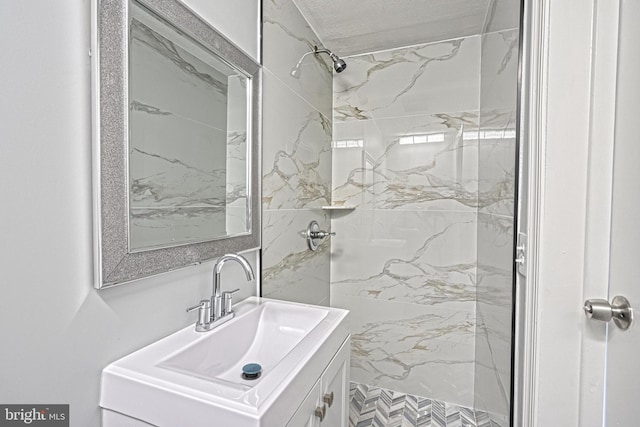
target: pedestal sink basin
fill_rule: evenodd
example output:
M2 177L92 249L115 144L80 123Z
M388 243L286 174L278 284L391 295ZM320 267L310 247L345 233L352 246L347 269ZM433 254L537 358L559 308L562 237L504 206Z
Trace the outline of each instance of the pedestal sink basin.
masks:
M347 312L343 310L252 297L235 306L236 315L234 319L208 332L197 332L190 326L110 364L103 370L100 406L104 409L106 426L111 413L159 426L285 426L287 421L333 356L350 336L345 323ZM242 374L242 367L249 364L260 364L263 370L257 379L246 379Z

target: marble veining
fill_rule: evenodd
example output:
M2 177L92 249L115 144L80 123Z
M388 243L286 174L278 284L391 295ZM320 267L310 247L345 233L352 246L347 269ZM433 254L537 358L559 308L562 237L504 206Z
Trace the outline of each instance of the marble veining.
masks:
M478 112L458 112L372 120L357 122L338 123L335 127L334 140L349 139L363 139L362 149L333 149L333 190L332 197L334 202L354 206L365 206L378 209L414 209L418 208L472 210L478 207L477 180L477 140ZM407 139L417 136L424 138L433 138L434 142L407 145Z
M214 238L226 233L226 221L224 209L213 207L206 207L187 208L177 207L168 209L148 209L140 208L132 209L130 213L131 243L133 248L152 248L187 242L198 242Z
M131 46L130 51L129 78L131 82L129 113L130 239L132 248L159 247L209 239L227 234L229 219L224 207L228 204L244 205L246 224L246 183L240 181L230 168L238 167L227 160L228 92L231 88L229 81L241 88L243 81L235 78L229 79L220 69L227 70L212 54L202 60L193 54L200 49L159 20L132 7L130 29ZM243 218L239 209L232 217ZM246 137L240 134L239 147Z
M484 122L480 132L485 132L485 138L480 146L479 153L479 167L478 185L479 189L478 200L479 212L513 216L515 188L515 175L516 171L515 164L516 149L515 120L515 108L507 112L499 112L491 111L485 114L493 118ZM495 126L496 121L505 120L505 124L500 127Z
M244 161L246 157L246 150L247 134L246 130L238 130L234 131L228 131L227 148L233 153L227 156L231 158L238 159Z
M130 111L136 111L143 112L148 114L167 115L173 114L167 111L164 111L159 108L149 105L148 105L134 100L130 102Z
M502 39L506 46L503 58L500 62L500 65L497 71L497 74L501 74L505 72L510 65L516 63L517 61L516 55L518 54L519 42L520 40L519 33L516 29L511 31L505 31L498 33L498 34Z
M332 270L332 284L334 289L353 295L391 301L399 301L428 305L441 304L453 301L462 302L475 302L475 276L476 272L475 253L475 218L473 214L428 212L366 212L347 218L334 220L334 231L347 237L334 241L333 247L335 264ZM367 262L355 266L352 260L357 258L356 253L367 253Z
M332 155L332 202L357 207L352 213L332 219L332 228L338 235L332 240L331 305L350 309L353 328L351 374L353 381L418 396L432 396L467 407L473 406L473 379L476 318L477 212L479 207L478 152L483 139L479 106L480 37L465 38L348 58L350 69L334 77L334 147ZM433 420L446 421L444 413L436 410ZM340 145L340 141L359 142ZM484 200L494 200L490 193Z
M168 163L166 170L163 165L156 166L156 173L150 175L138 177L132 177L131 192L131 202L133 208L152 207L195 206L199 205L220 206L226 202L225 185L225 178L226 168L210 171L204 171L177 159L163 157L159 154L149 153L135 148L130 156L135 160L149 164L154 160L158 163ZM179 187L174 186L176 182L180 183ZM146 158L138 160L138 156Z
M489 213L480 213L478 217L478 278L477 292L476 361L475 371L476 381L476 407L496 413L508 414L510 403L510 383L512 326L512 304L513 292L512 277L513 217L496 215Z
M196 58L170 40L164 37L138 20L133 18L130 23L130 35L132 40L145 45L156 52L163 57L170 60L177 68L188 74L209 85L222 95L226 95L227 91L226 79L212 76L210 72L201 72L193 62L201 62Z
M383 105L376 106L367 110L372 113L378 110L389 106L394 103L413 88L417 82L424 74L430 63L434 61L445 61L454 57L458 52L462 43L462 39L451 41L451 50L440 56L431 57L421 54L419 50L397 51L393 52L391 58L384 60L377 60L375 54L365 56L363 60L371 64L366 73L366 79L359 83L345 88L342 92L352 93L356 92L366 85L375 73L401 63L413 63L417 64L417 68L410 77L406 85L399 90L394 96Z
M483 304L479 304L477 314L476 341L477 353L476 370L485 372L478 372L478 375L488 375L492 384L490 389L483 390L482 396L477 397L476 406L483 408L490 408L497 413L508 414L510 409L510 354L511 340L510 329L505 330L504 325L511 324L511 309L497 310L493 307Z
M264 269L263 276L265 281L269 283L263 290L263 294L265 297L282 299L301 302L324 305L328 305L327 294L323 293L319 299L313 297L307 291L306 296L304 289L308 289L310 285L305 285L305 281L311 279L319 279L316 275L310 272L311 269L321 269L323 264L327 262L329 253L328 249L328 245L322 245L317 251L312 253L308 250L288 254L276 264ZM304 276L306 279L299 279Z
M299 77L295 78L290 74L292 69L304 54L313 50L315 46L322 48L322 43L291 0L270 0L264 2L263 7L263 62L266 69L323 115L331 117L332 100L331 96L332 74L333 70L330 59L325 55L308 55L301 64Z
M329 228L329 218L325 212L302 209L294 210L264 210L263 215L263 277L262 290L263 296L268 297L312 304L329 305L329 264L330 256L329 251L330 245L328 241L321 244L317 251L310 251L303 235L310 220L316 220L324 230Z
M479 177L478 241L476 353L474 395L476 408L499 414L508 414L510 409L511 358L513 287L514 206L516 167L516 136L518 56L519 30L511 29L482 35L482 53L480 131L485 137L479 147ZM487 26L492 27L494 19L504 19L512 13L512 6L501 0L493 0Z
M449 401L468 406L473 404L473 384L475 312L469 304L453 302L434 307L395 301L385 301L345 295L332 288L332 306L351 309L352 339L351 380L419 395L448 396Z
M318 41L307 37L295 32L295 30L288 28L286 22L271 17L277 14L274 9L280 9L281 13L283 9L289 7L290 2L283 1L269 0L266 5L263 21L265 25L274 25L288 37L302 44L310 51L314 50L314 47L318 45ZM328 73L331 70L324 64L323 66ZM296 13L290 11L287 13Z
M281 259L275 264L264 269L263 274L263 278L266 280L271 280L287 272L296 273L303 265L317 257L327 254L329 245L325 243L320 245L316 252L305 250L301 252L293 252L289 253ZM301 230L294 234L299 235L304 231Z
M316 252L310 251L302 235L311 220L316 220L325 231L331 228L330 219L320 208L331 203L332 79L331 63L326 55L308 55L301 64L298 80L290 75L291 70L305 53L322 44L293 2L289 0L268 0L263 3L263 100L262 202L263 214L262 247L262 294L267 297L320 305L329 305L330 257L330 242L324 242Z
M336 121L358 120L409 115L413 114L473 110L478 110L477 94L479 89L477 78L479 71L479 37L471 37L413 47L386 51L349 58L349 73L342 73L334 78L334 117Z
M517 31L520 21L521 10L520 12L521 5L519 2L515 2L508 0L491 0L486 14L483 33L505 32L515 28Z
M226 185L226 200L227 204L231 204L240 199L246 199L247 195L246 186L246 181L247 135L246 130L240 131L231 131L227 132L226 175L227 180Z
M264 209L293 209L318 208L331 202L331 139L332 127L329 119L311 106L267 70L265 77L264 145L263 152L263 193L262 197Z
M372 379L376 382L391 380L399 381L407 379L415 369L427 365L448 365L472 363L462 351L457 358L446 359L439 351L451 347L456 347L453 342L446 340L449 335L456 334L465 336L473 335L475 323L468 313L461 312L453 314L430 313L415 317L387 322L374 322L365 324L363 329L352 335L353 352L359 356L367 356L360 359L359 363L354 363L354 368L367 369L373 373ZM397 341L384 339L392 336L401 338ZM439 323L442 327L432 327Z
M506 85L517 61L517 32L507 31L487 37L475 36L347 58L348 71L334 76L334 105L322 95L331 83L329 64L310 55L303 65L300 81L288 75L300 56L320 43L291 1L269 0L264 4L264 72L265 82L263 188L263 295L315 303L329 297L320 285L329 276L328 263L331 258L331 305L352 309L353 347L351 369L353 380L370 385L358 391L358 405L352 407L352 425L424 425L507 426L506 420L473 410L474 376L502 401L509 379L504 356L510 337L504 333L510 292L504 288L510 269L497 261L507 247L513 210L515 111ZM314 253L308 252L300 233L311 218L338 234ZM357 209L327 217L318 208L329 203L353 206ZM483 409L503 407L483 400ZM435 396L451 404L416 396ZM501 16L495 5L491 19ZM477 241L489 237L487 245Z
M268 210L280 207L296 208L307 207L311 205L319 206L328 204L331 198L329 186L319 169L323 163L323 157L330 157L330 148L328 144L318 149L306 144L308 133L320 131L326 135L330 133L331 126L324 116L315 111L309 113L304 119L293 138L285 147L277 151L273 157L273 163L265 169L263 176L263 204ZM309 158L313 150L317 150L314 157Z

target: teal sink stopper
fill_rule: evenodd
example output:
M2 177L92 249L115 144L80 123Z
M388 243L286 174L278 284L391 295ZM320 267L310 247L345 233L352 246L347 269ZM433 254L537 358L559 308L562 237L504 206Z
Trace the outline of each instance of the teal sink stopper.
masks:
M242 377L247 380L254 380L260 377L262 373L262 366L257 363L250 363L242 366Z

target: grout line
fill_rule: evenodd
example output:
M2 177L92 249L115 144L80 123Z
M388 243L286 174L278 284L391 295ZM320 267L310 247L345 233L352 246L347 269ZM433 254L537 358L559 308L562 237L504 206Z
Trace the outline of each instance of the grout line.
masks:
M360 122L379 121L399 119L417 118L424 117L434 117L437 115L451 115L465 113L476 113L479 115L476 117L480 118L480 113L482 112L480 108L474 108L470 109L454 111L443 111L425 112L405 115L374 117L366 119L358 120L360 119L339 120L333 119L334 123L334 127L337 125L344 123ZM437 123L432 124L436 125Z
M397 50L414 49L442 43L447 43L459 40L467 39L471 39L477 37L481 37L482 33L477 33L479 34L475 34L464 36L455 37L447 39L420 43L409 45L391 48L384 49L373 51L360 53L348 56L343 56L343 58L355 58L361 56L363 56L379 54Z

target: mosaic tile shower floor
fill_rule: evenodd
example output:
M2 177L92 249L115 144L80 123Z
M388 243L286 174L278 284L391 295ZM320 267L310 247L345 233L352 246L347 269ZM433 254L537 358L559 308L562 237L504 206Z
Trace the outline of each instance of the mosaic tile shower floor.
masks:
M356 427L496 427L508 427L508 421L487 413L435 400L351 382L350 387L349 427Z

